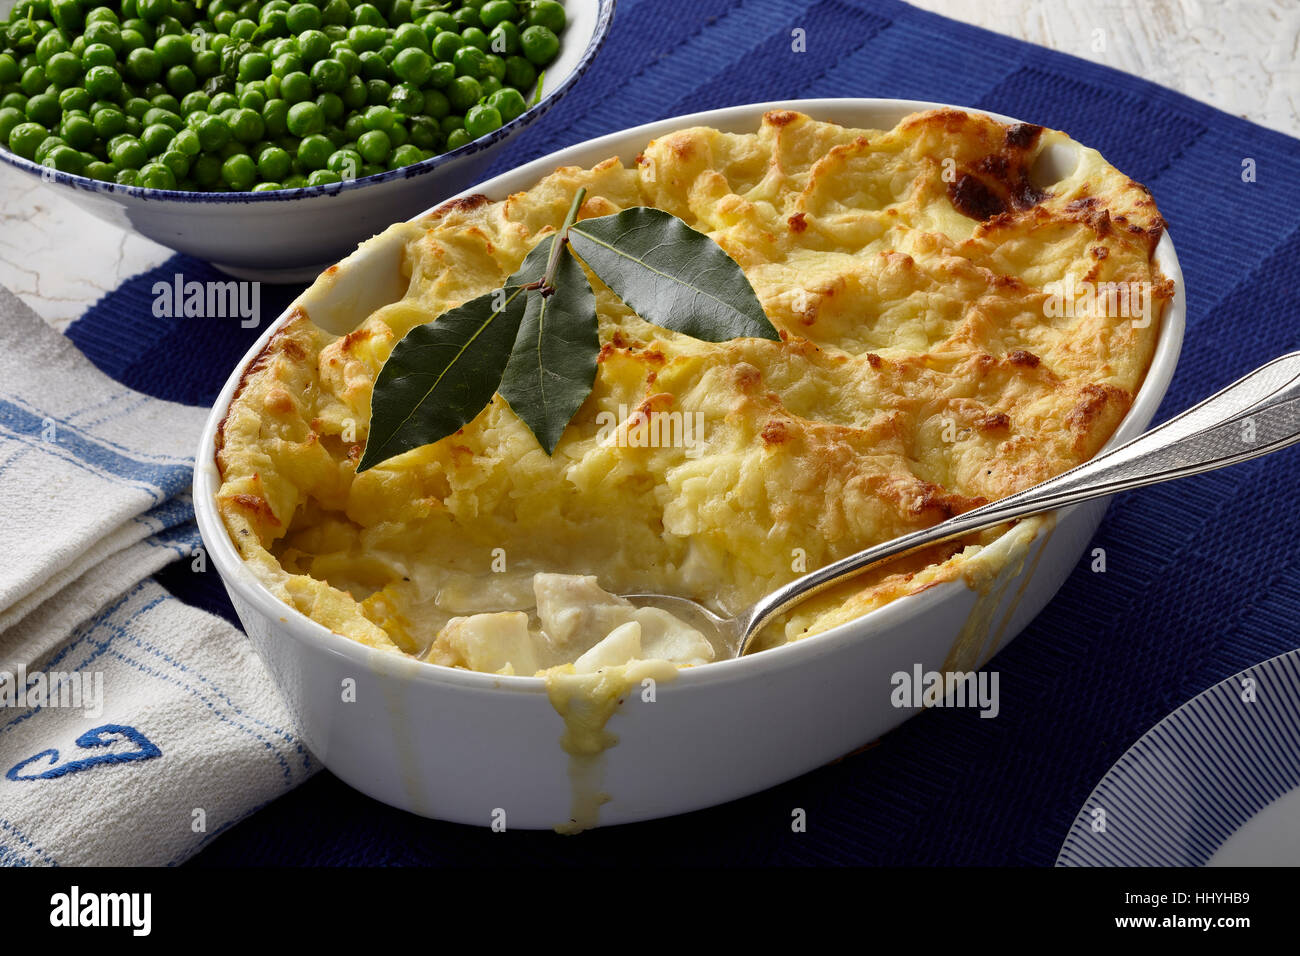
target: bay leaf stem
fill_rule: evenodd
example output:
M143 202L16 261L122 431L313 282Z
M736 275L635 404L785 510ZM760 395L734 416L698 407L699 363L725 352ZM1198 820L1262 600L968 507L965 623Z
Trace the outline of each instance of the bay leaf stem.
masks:
M540 285L540 292L543 297L549 296L555 291L553 281L563 247L567 240L568 231L575 221L579 210L586 196L586 187L580 187L575 195L562 226L553 243L545 272Z

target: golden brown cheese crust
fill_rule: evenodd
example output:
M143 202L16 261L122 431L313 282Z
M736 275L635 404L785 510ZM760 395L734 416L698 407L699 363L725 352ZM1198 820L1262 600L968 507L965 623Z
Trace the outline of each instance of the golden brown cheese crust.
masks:
M278 595L329 628L370 644L421 655L451 614L464 613L476 590L494 594L498 611L521 603L519 581L536 569L596 575L611 592L667 590L736 609L799 573L1039 482L1093 456L1122 419L1146 373L1172 286L1151 263L1163 224L1147 191L1059 132L943 109L910 116L891 131L851 130L788 111L769 113L751 135L687 128L648 143L632 169L611 158L589 170L562 167L531 189L496 202L475 195L446 204L409 230L403 267L409 292L341 339L317 329L303 313L292 318L247 371L218 438L219 509L243 557ZM594 278L603 346L595 388L550 458L499 397L460 433L355 476L375 374L407 330L501 284L538 240L559 226L575 191L588 189L582 219L641 204L662 207L715 239L745 270L782 339L704 343L645 324ZM958 574L969 552L954 544L897 562L807 604L785 625L787 638L811 633ZM1143 283L1152 292L1147 322L1103 310L1061 312L1053 283ZM703 424L703 447L637 447L658 413L682 413ZM1035 182L1036 162L1048 147L1078 148L1074 172L1054 183Z

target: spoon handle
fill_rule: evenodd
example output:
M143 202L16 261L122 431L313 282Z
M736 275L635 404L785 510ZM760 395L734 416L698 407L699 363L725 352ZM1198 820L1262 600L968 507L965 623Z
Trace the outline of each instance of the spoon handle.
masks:
M799 578L754 603L744 618L739 654L743 656L751 639L767 622L803 600L878 563L932 545L1027 516L1175 478L1205 472L1260 456L1300 442L1300 351L1273 360L1190 409L1130 441L1042 483L954 517L932 527L913 532L839 560Z

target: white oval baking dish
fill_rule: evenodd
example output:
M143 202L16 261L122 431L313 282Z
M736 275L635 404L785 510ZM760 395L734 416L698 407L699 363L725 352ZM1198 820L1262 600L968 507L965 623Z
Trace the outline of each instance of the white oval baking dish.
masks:
M1105 511L1104 500L1067 508L1044 523L1025 522L985 549L983 559L1001 572L978 590L961 578L901 599L823 634L744 658L686 670L657 688L654 703L630 692L608 726L620 739L592 767L576 767L558 743L564 726L538 677L501 677L437 666L374 650L331 632L278 600L244 567L215 509L214 437L245 367L286 320L288 312L268 328L227 381L204 430L196 459L194 499L202 537L250 638L283 694L306 744L343 781L380 801L418 814L468 824L544 829L569 821L574 800L608 795L599 815L601 826L650 819L719 804L786 781L872 741L917 711L892 705L890 676L896 672L939 671L959 642L969 649L963 660L981 664L1009 642L1047 603L1075 567ZM590 166L613 154L630 163L648 140L678 128L703 124L729 131L753 131L767 109L791 109L851 127L888 129L908 113L944 105L896 100L824 99L754 104L678 117L629 129L556 152L466 191L498 199L529 186L559 165ZM396 277L397 245L374 239L317 281L297 302L331 331L346 332L377 307L400 297L404 290ZM1155 358L1131 409L1110 441L1114 445L1140 434L1150 423L1174 372L1184 332L1185 306L1181 270L1167 234L1155 252L1159 267L1176 285L1176 297L1166 309ZM355 702L345 702L342 687L355 681Z

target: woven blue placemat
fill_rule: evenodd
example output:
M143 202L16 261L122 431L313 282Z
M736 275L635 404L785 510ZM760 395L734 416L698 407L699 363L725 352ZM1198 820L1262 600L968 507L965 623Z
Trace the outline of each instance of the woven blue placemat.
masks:
M1112 507L1094 545L1107 550L1106 574L1081 566L1050 606L994 663L1001 674L1001 713L990 721L973 711L936 710L921 714L865 752L751 798L689 816L563 838L547 833L508 835L419 819L372 802L325 773L232 830L196 859L199 864L610 862L704 863L1051 864L1079 807L1106 770L1139 735L1179 704L1228 675L1300 644L1299 452L1121 497ZM1187 286L1188 328L1184 353L1160 419L1183 408L1278 354L1300 347L1295 291L1300 281L1300 143L1136 78L916 10L893 0L863 5L834 0L621 0L609 41L593 69L538 126L517 137L493 173L572 143L641 122L726 105L795 97L860 96L930 100L982 107L1067 131L1152 190L1179 251ZM209 403L256 333L228 322L152 317L153 284L181 272L187 279L220 278L204 263L179 256L103 298L68 333L101 368L135 389L188 403ZM185 599L233 616L214 574L193 574L184 562L159 577ZM263 287L262 314L274 316L298 289ZM807 810L807 833L790 832L793 807ZM805 31L806 53L791 49L795 29ZM1249 159L1255 181L1242 179Z

